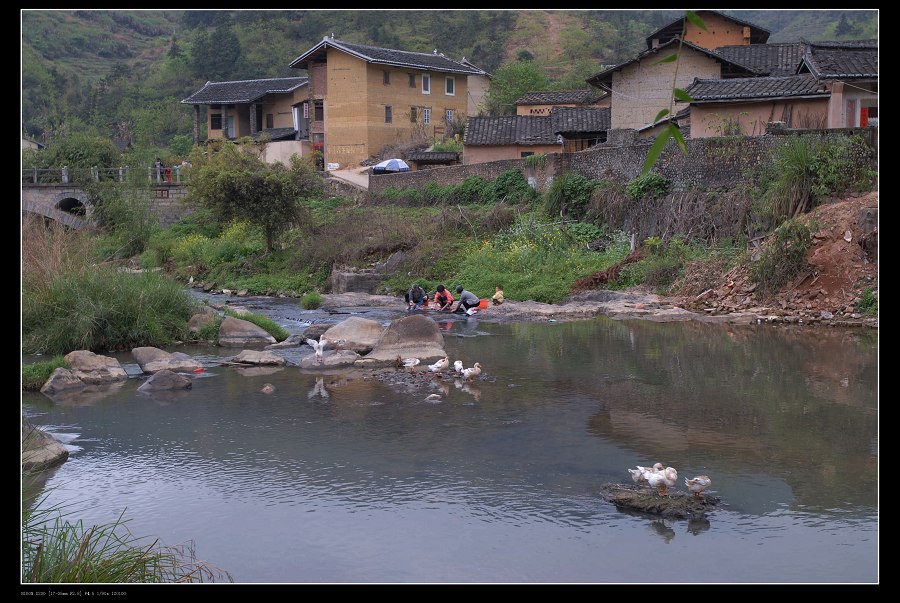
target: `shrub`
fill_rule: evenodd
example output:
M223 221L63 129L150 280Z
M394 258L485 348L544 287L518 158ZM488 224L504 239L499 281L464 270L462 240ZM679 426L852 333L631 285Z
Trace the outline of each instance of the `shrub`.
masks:
M872 287L866 287L859 298L856 302L855 307L857 313L876 316L878 312L878 303L877 294Z
M521 171L517 169L513 169L502 172L494 181L493 186L493 196L495 202L505 201L511 203L526 203L536 198L537 194L528 183Z
M635 200L647 198L657 198L665 195L669 187L669 181L662 176L654 172L649 172L629 182L626 186L626 194L631 200Z
M575 172L568 172L555 178L544 194L544 204L546 213L551 216L566 216L576 219L584 217L593 190L598 183Z
M774 232L774 238L766 246L759 260L751 269L750 280L758 285L760 291L763 295L776 291L802 272L806 264L806 257L812 241L811 233L808 227L795 220L787 220Z
M56 368L69 368L62 355L53 357L49 360L25 364L22 367L22 388L27 391L38 391L47 380Z
M324 303L324 299L322 297L319 293L314 291L306 294L301 298L300 304L302 308L307 309L316 309L320 307Z

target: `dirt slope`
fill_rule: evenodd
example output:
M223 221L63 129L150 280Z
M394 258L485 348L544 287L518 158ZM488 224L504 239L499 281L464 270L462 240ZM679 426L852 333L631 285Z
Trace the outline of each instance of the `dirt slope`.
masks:
M877 237L877 215L878 193L870 193L824 204L801 218L812 230L813 243L807 257L809 269L772 296L760 296L749 279L750 265L737 266L713 282L698 277L692 282L690 278L677 290L672 302L686 309L711 315L735 312L754 312L761 315L825 318L860 318L855 314L854 303L867 286L878 292ZM870 253L865 252L864 245L869 247ZM874 232L867 234L874 227Z

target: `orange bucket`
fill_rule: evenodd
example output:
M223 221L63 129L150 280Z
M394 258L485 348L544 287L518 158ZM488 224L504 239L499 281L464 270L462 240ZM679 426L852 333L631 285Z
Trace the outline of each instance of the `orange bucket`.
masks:
M483 310L488 308L489 306L489 300L485 299L480 299L479 304L477 307L479 310Z

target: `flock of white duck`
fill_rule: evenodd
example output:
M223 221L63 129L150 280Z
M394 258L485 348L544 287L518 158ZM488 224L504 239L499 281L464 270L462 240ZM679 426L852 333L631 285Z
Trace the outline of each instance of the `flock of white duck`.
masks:
M464 363L460 360L456 360L453 365L456 375L468 381L474 379L480 375L482 371L481 365L477 361L471 368L464 368ZM436 373L440 373L446 370L450 367L450 362L449 357L445 357L432 364L428 365L428 369L432 372ZM420 364L420 359L416 358L407 358L402 360L403 366L407 368L413 368Z
M673 467L667 467L657 462L653 466L647 467L638 465L635 469L628 469L634 482L640 485L644 485L655 489L660 496L668 496L668 488L676 486L678 477L677 470ZM711 480L706 474L689 479L685 478L684 483L694 496L701 497L703 492L711 485Z

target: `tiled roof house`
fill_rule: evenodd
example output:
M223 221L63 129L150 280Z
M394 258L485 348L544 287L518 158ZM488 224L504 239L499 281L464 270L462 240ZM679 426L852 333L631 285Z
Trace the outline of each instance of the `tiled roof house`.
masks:
M470 103L469 77L482 81L488 74L467 61L455 61L436 51L424 53L369 46L327 37L290 63L293 68L306 69L310 80L309 93L312 106L311 135L313 142L324 144L325 161L343 166L355 165L379 153L387 146L412 141L450 135L468 114Z

